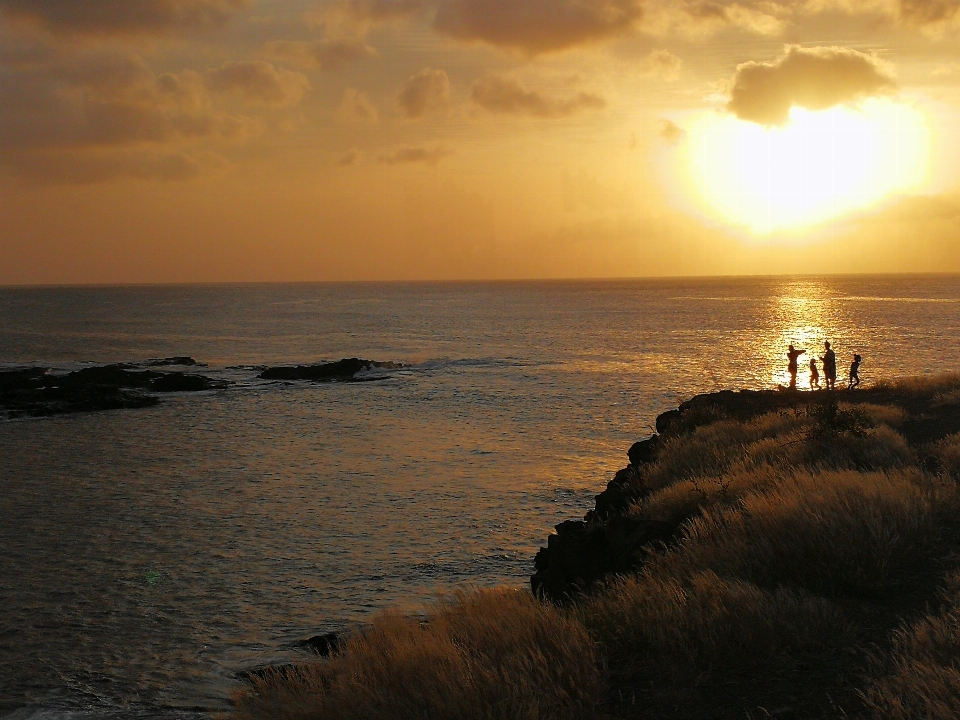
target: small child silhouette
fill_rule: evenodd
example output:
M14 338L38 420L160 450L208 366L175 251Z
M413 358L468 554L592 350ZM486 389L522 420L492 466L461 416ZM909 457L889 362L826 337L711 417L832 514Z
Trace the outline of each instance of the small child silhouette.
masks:
M809 366L810 370L810 385L811 391L815 386L818 390L820 387L820 377L816 362L816 358L815 357L810 360Z
M851 365L848 385L848 389L851 390L855 388L860 384L859 369L862 359L861 355L857 354L854 354L853 361Z

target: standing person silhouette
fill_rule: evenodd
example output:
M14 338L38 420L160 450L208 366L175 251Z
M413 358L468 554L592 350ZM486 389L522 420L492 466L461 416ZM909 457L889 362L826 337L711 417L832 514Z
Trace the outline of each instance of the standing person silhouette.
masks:
M815 387L820 390L820 377L816 362L816 358L815 357L810 360L809 366L810 370L810 387L811 391Z
M825 353L822 358L826 387L831 390L835 389L836 375L836 355L832 349L829 341L824 343L825 349Z
M860 383L859 372L859 367L863 358L858 354L853 354L853 361L850 368L850 372L848 384L848 390L851 390L857 387Z
M792 344L790 344L788 350L788 370L790 374L790 389L796 389L796 381L798 369L798 365L797 361L799 356L805 353L805 350L796 350Z

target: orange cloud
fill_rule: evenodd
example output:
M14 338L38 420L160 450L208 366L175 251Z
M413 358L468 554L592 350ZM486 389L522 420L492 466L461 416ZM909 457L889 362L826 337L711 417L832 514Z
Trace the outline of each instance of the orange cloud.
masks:
M269 63L261 61L238 61L225 64L206 73L206 82L209 88L216 92L233 94L250 103L282 107L291 107L299 104L305 94L311 88L308 79L303 74L276 67Z
M491 45L518 50L529 55L533 55L562 50L586 43L605 39L622 34L632 29L642 16L639 0L446 0L439 7L434 23L436 30L445 35L463 41L487 43Z
M641 74L650 77L658 77L664 80L670 81L676 79L683 64L680 58L663 49L651 51L640 63Z
M0 12L14 19L31 22L53 32L88 34L113 33L159 33L179 29L215 27L224 24L237 12L248 4L250 0L0 0Z
M778 125L788 121L790 108L795 105L813 110L820 110L867 96L890 92L896 87L895 81L885 66L874 56L847 48L835 47L804 48L799 46L788 46L784 55L772 63L749 62L738 66L733 82L727 109L741 119L767 125Z
M474 83L471 93L471 101L490 112L501 114L526 115L541 118L560 118L567 117L587 109L604 109L608 103L598 95L580 92L571 98L564 100L548 98L534 91L529 90L517 80L498 76L489 76Z
M376 50L363 42L355 39L324 39L316 41L297 41L281 40L267 42L264 46L264 52L269 56L276 59L294 63L302 67L317 68L324 72L338 71L347 64L376 56Z
M378 161L383 164L391 165L404 164L426 164L432 166L453 153L451 149L441 146L433 148L406 146L379 156Z
M345 123L363 123L374 124L378 122L379 114L376 108L365 93L353 88L347 88L344 92L342 100L337 109L336 114L338 121Z
M683 141L687 133L673 122L667 119L660 119L658 134L660 138L669 144L676 145Z
M25 177L63 182L90 181L125 175L137 177L154 176L165 179L187 177L205 167L225 164L209 151L204 151L203 160L191 145L200 140L242 141L263 132L263 123L253 118L232 116L213 108L211 92L203 75L192 71L156 75L138 55L119 52L68 52L35 45L31 62L0 65L0 164Z
M450 84L447 74L442 70L426 68L417 74L409 78L398 93L397 100L397 105L408 117L413 119L422 117L429 112L441 109L449 104Z

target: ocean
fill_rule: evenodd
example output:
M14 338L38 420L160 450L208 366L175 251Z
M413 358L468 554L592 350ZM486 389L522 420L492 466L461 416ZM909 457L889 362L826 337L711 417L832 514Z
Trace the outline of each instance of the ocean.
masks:
M228 708L238 671L308 658L296 642L312 635L357 627L378 610L397 607L410 612L457 586L528 585L534 555L558 522L581 517L625 460L630 444L651 434L655 416L696 393L728 388L767 388L788 383L786 345L803 348L799 386L807 387L806 361L829 339L837 352L842 387L854 351L865 358L859 372L865 386L890 376L960 371L960 277L931 275L486 283L241 285L0 289L0 369L39 365L65 371L100 363L132 362L186 354L208 365L197 371L232 382L228 389L170 395L154 407L0 422L0 718L200 718ZM401 369L379 371L375 382L314 384L257 380L261 367L355 357L404 363Z

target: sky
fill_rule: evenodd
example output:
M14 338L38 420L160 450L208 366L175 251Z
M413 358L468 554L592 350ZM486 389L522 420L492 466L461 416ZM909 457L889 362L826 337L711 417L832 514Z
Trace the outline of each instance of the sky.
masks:
M0 0L0 284L506 279L883 272L960 272L960 0L52 0Z

